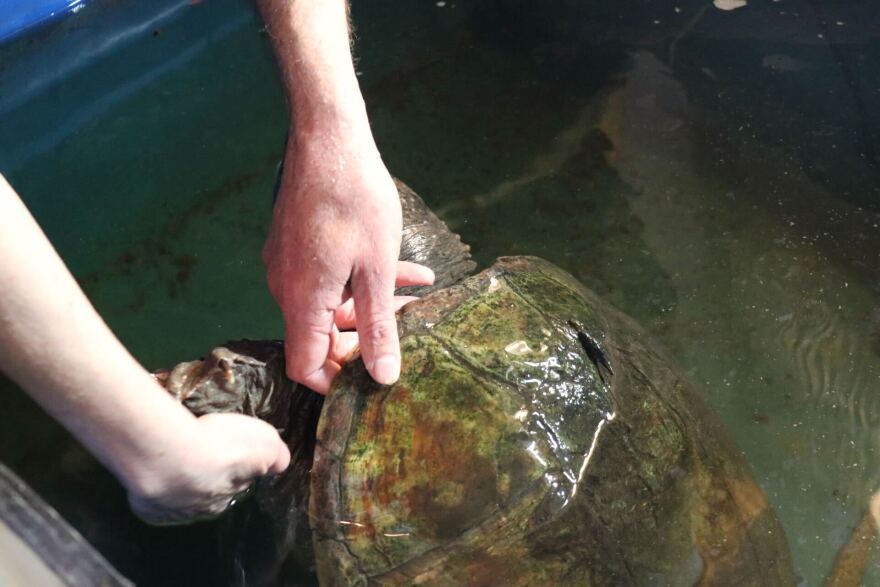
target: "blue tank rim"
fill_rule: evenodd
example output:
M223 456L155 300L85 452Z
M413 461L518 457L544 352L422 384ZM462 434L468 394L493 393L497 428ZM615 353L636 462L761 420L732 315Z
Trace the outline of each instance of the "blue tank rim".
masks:
M76 12L85 7L89 0L0 0L0 44L4 44L25 35Z

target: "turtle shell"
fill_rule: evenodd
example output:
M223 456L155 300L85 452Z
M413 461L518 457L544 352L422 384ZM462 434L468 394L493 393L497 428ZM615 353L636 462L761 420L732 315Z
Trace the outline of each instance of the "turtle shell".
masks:
M325 585L697 585L794 585L791 561L782 528L735 446L674 364L630 319L605 304L566 273L539 258L500 258L493 267L407 306L400 315L402 370L397 384L382 387L371 381L359 359L345 366L327 399L319 422L311 481L310 514L319 580Z

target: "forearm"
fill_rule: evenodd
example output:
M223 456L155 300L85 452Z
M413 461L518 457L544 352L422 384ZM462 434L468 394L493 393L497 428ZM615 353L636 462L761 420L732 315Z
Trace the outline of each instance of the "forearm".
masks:
M360 353L370 374L382 384L392 384L398 377L400 360L393 297L401 235L401 209L397 191L373 138L351 57L346 0L257 0L274 48L291 109L291 132L270 232L263 252L269 288L284 313L287 371L292 379L325 393L340 369L341 339L333 320L337 309L350 296L353 300Z
M11 187L0 177L0 368L14 379L48 412L62 423L102 461L128 484L137 484L140 480L135 478L145 463L159 462L178 434L182 435L195 419L163 391L121 345L97 314L40 229Z
M346 0L257 0L272 42L291 109L291 120L295 134L323 133L328 134L346 133L348 140L362 139L372 141L365 107L351 57L347 4Z

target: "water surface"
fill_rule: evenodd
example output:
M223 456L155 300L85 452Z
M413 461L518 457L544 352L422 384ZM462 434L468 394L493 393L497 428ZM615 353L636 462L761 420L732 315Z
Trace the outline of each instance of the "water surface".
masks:
M554 261L642 322L676 355L741 446L785 526L802 585L820 585L879 483L880 359L880 17L867 1L779 0L723 12L709 2L440 1L354 3L359 73L378 142L390 170L418 191L471 246L483 265L503 254L536 254ZM283 102L262 28L247 3L166 2L121 42L20 102L0 102L0 168L17 187L104 317L138 358L150 369L190 358L229 338L278 337L282 331L279 315L266 291L259 254L269 217L269 197L286 125ZM21 473L123 571L143 585L216 584L213 525L171 531L146 529L127 514L123 494L101 468L9 383L0 385L8 419L0 429L0 458ZM58 36L105 34L136 2L96 3L64 24ZM20 72L14 67L46 49L20 43L0 50L0 87ZM875 555L868 584L880 581ZM49 78L49 65L33 71Z

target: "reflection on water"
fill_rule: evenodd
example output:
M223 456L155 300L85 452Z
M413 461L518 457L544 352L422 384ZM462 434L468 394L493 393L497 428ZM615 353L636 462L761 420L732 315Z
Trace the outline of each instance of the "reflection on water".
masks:
M458 1L444 3L355 3L361 76L379 145L391 170L413 186L471 245L483 264L502 254L538 254L560 265L655 332L679 358L742 447L785 526L798 572L806 585L820 585L880 484L880 395L880 99L880 18L867 0L751 2L727 12L703 0L673 3L510 0ZM23 160L2 130L68 107L64 97L102 88L97 69L88 69L0 117L0 166L19 188L108 321L149 367L192 357L225 338L277 336L282 329L265 289L258 254L266 222L275 159L283 140L283 107L258 21L242 12L202 2L185 11L181 21L132 43L114 71L184 51L200 38L196 22L237 23L187 57L186 66L169 67L73 129L50 151ZM181 577L210 584L211 570L181 553L185 543L210 550L210 531L137 532L117 488L7 383L1 393L18 417L0 428L0 455L37 486L124 570L145 584L167 584ZM880 581L879 559L872 555L867 583ZM147 563L167 556L168 568ZM20 443L26 429L36 444Z

